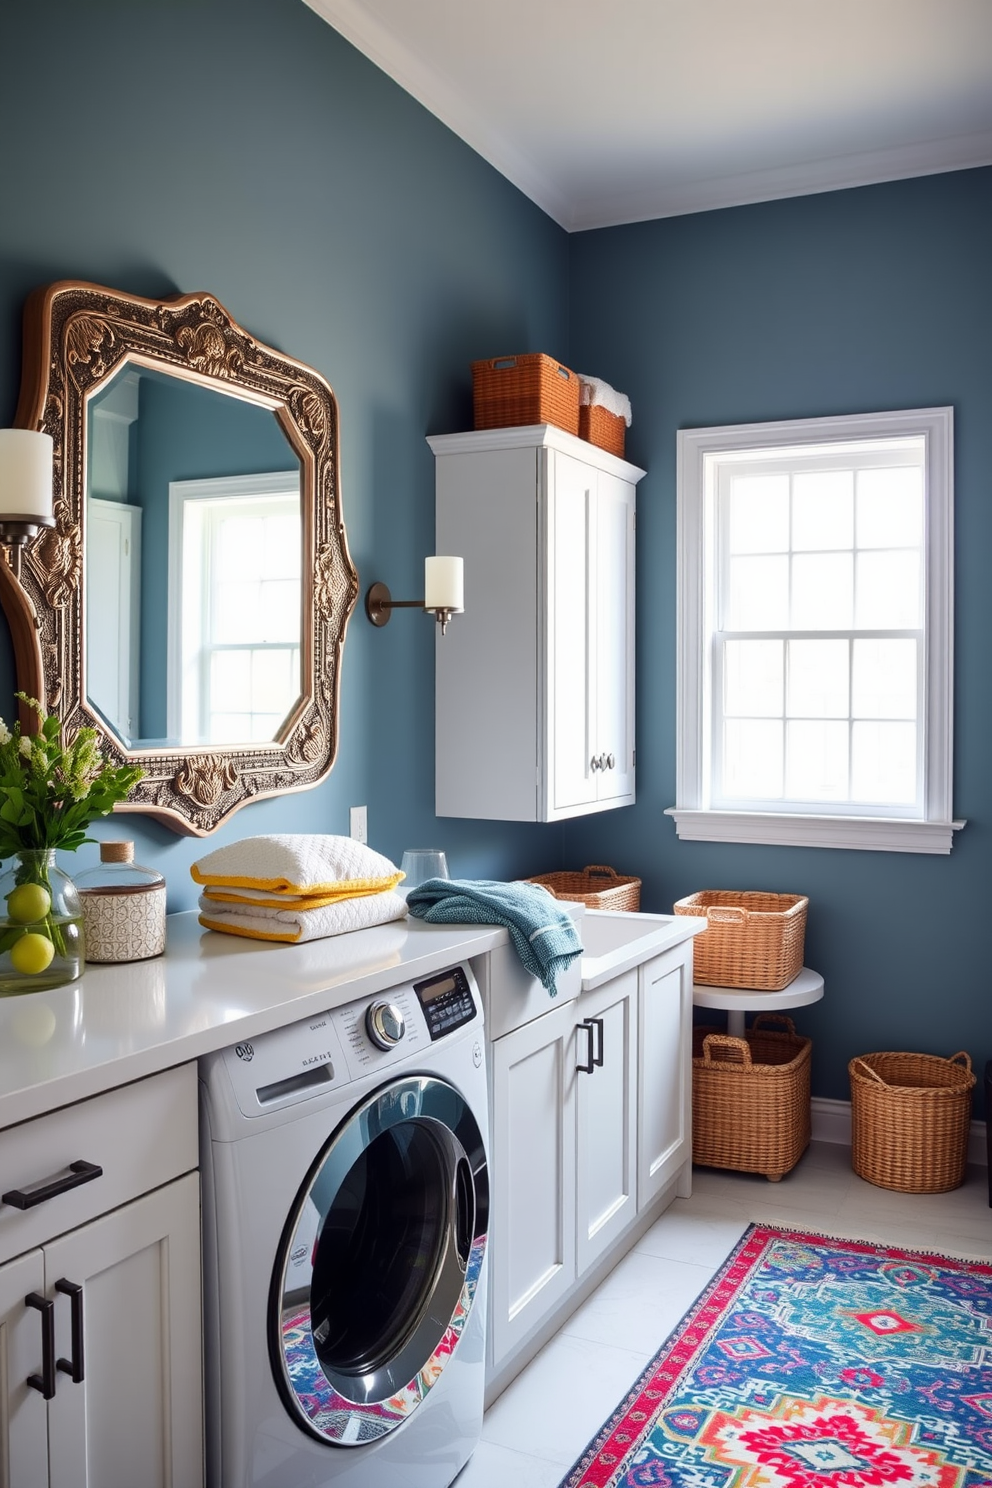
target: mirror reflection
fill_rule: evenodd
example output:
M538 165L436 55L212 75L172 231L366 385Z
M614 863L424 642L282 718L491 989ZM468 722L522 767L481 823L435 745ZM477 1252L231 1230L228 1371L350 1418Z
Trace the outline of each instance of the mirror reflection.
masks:
M127 749L273 742L300 700L303 542L300 463L275 414L268 408L128 360L87 399L84 662L87 698Z

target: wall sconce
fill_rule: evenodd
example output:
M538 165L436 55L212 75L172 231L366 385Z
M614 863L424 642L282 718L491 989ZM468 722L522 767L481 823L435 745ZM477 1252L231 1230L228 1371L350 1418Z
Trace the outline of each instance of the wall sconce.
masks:
M40 430L0 429L0 543L5 549L8 563L16 579L20 578L22 549L44 527L54 527L52 487L53 483L53 438Z
M392 599L389 588L381 582L372 583L366 594L365 601L366 614L373 625L381 627L387 624L394 608L420 608L434 614L444 636L450 615L464 611L464 561L461 557L447 556L430 556L425 559L425 596L423 600L396 601Z

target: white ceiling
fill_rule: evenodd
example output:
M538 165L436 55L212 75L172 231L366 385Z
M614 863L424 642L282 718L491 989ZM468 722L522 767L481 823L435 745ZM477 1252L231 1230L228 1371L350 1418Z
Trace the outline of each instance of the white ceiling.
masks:
M992 0L485 0L305 0L311 7L569 231L992 163Z

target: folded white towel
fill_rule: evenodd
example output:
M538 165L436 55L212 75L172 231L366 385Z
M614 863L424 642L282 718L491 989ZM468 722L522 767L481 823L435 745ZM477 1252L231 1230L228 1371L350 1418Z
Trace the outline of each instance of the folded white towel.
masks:
M576 373L579 379L580 401L581 405L601 406L614 416L623 418L627 427L632 425L632 411L629 398L601 379Z
M389 859L351 838L324 834L282 834L251 837L220 847L192 865L190 874L197 883L229 891L239 888L265 892L269 895L318 898L329 902L392 889L404 876Z
M253 906L226 905L201 894L199 921L205 928L261 940L296 943L343 934L400 919L408 913L405 899L393 892L382 892L335 903L319 909L275 909Z

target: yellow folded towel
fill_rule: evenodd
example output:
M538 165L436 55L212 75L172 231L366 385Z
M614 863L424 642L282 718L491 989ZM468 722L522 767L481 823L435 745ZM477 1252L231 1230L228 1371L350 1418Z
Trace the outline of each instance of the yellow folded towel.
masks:
M400 895L387 891L345 900L317 909L275 909L251 905L240 906L219 904L212 898L201 894L199 921L204 927L221 932L269 941L296 943L343 934L400 919L407 914L406 902Z
M261 907L278 907L286 903L309 909L393 889L404 876L389 859L351 838L324 834L278 834L246 838L215 850L192 865L191 876L215 898L222 894L236 896L239 889L248 891L246 898Z

